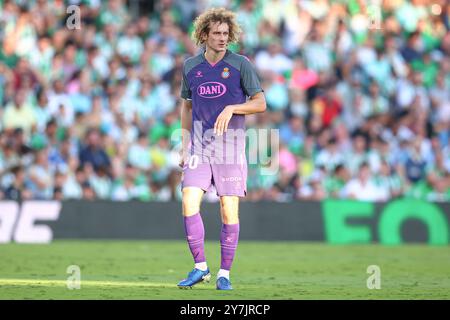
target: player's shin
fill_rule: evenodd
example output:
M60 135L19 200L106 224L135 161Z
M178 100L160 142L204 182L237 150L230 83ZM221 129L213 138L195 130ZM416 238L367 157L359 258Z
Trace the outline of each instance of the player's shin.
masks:
M195 267L203 271L207 270L204 247L204 227L202 219L200 213L190 216L184 217L184 222L185 230L187 241L195 263Z
M234 258L238 243L239 233L239 223L235 224L223 224L222 226L220 244L221 242L221 269L218 276L222 275L228 278L229 276L229 271L231 268Z

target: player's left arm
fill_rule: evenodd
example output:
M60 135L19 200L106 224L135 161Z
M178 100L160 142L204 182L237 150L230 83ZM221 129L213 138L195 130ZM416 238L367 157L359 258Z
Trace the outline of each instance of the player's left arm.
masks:
M263 92L259 92L248 99L245 103L241 104L237 104L228 106L233 112L233 114L246 115L264 112L266 109L266 101Z
M263 112L266 110L266 102L259 78L255 69L248 59L243 59L240 69L240 76L241 86L246 96L250 97L245 103L226 106L217 118L214 127L214 132L221 136L227 130L229 122L234 114L241 115L246 115Z
M245 103L226 106L222 112L218 116L214 125L214 132L219 136L226 132L228 127L229 122L234 114L245 115L264 112L266 109L266 101L263 92L258 92L249 98Z

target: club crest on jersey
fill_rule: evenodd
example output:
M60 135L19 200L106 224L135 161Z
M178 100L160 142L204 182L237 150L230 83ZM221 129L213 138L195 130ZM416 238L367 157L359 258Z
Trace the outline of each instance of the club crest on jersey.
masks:
M223 72L221 74L222 78L226 79L227 78L231 75L230 74L229 68L225 67L223 70Z
M216 98L221 96L226 93L227 89L225 85L219 82L207 82L200 84L197 89L197 94L202 97L205 98Z

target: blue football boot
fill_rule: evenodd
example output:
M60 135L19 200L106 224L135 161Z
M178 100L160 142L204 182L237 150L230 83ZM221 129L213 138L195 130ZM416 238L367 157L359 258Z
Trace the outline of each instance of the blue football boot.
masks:
M231 290L234 288L232 288L230 280L224 277L219 277L217 280L216 285L216 289L219 290Z
M189 273L187 278L179 282L178 285L179 288L191 288L196 284L203 281L208 282L210 281L211 277L211 275L209 269L205 270L207 271L202 271L196 268L195 268Z

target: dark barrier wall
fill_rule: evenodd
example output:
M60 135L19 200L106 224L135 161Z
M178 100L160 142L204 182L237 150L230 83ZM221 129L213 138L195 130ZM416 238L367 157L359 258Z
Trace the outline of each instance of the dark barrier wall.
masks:
M54 231L54 238L122 238L145 239L151 238L160 239L184 239L184 229L180 203L176 202L166 203L153 203L131 202L122 203L102 202L64 202L60 218L56 221L48 223ZM318 203L279 204L269 202L265 203L244 203L240 205L241 232L240 239L263 240L303 240L320 241L324 240L322 215ZM201 210L207 239L219 239L221 223L218 203L204 203Z
M372 203L349 200L326 200L322 202L294 202L286 203L260 202L254 203L242 202L240 206L241 231L240 240L284 240L325 241L331 243L367 243L400 244L406 242L422 242L437 245L449 245L450 203L433 203L412 199L399 199L386 203ZM14 202L0 202L0 242L48 242L54 239L184 239L183 220L181 214L181 202L160 203L95 201L35 202L29 201L20 205ZM203 203L201 210L205 227L207 239L218 240L221 226L218 203Z

